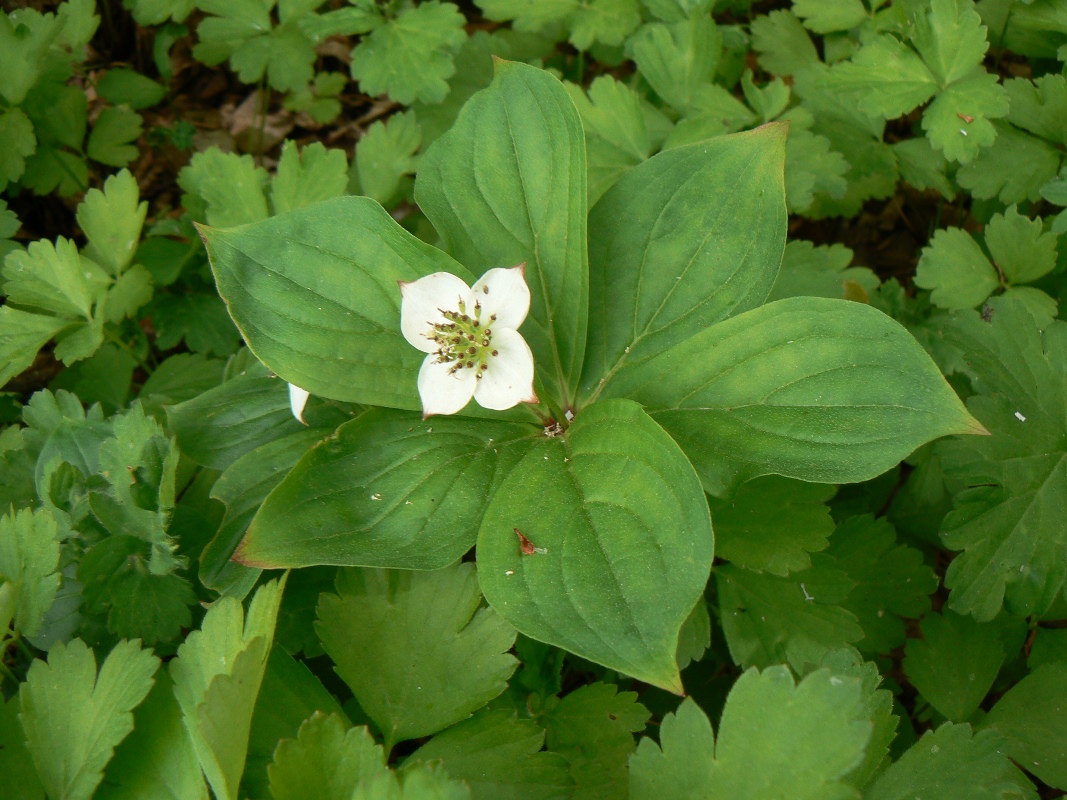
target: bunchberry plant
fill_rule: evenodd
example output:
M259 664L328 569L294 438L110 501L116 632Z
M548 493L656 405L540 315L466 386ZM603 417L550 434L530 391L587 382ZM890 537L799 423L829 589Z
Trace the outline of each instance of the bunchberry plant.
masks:
M844 301L791 299L765 305L784 247L783 125L670 150L635 169L607 191L587 217L584 142L577 112L559 81L533 68L501 61L493 86L471 98L453 129L429 149L419 171L415 197L440 234L448 253L415 240L370 201L349 197L238 229L202 228L220 290L252 350L284 379L317 396L384 407L342 427L335 438L310 452L267 499L237 553L238 561L256 567L324 564L429 568L446 566L477 542L480 585L491 605L523 633L674 691L681 691L675 656L680 629L704 589L714 550L705 492L723 496L744 480L772 473L825 482L862 480L878 474L922 443L949 433L982 433L924 352L897 323L869 307ZM403 412L460 413L443 424ZM530 390L524 336L534 357L534 392ZM518 272L500 266L525 262L526 282L515 281ZM402 425L411 429L398 441L385 433ZM472 269L490 271L467 290ZM373 461L397 465L382 474ZM476 410L512 408L503 416Z

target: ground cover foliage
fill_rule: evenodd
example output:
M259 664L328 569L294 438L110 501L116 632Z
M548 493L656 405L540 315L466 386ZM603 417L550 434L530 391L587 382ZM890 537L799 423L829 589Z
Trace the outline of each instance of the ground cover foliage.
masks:
M0 16L0 770L5 798L95 798L998 798L1062 797L1067 788L1067 326L1060 317L1067 281L1067 0L422 0L70 0L8 4ZM531 300L520 331L534 357L537 404L424 418L417 379L424 356L402 336L400 287L443 270L478 288L480 274L523 263ZM293 416L287 382L311 392L301 421Z

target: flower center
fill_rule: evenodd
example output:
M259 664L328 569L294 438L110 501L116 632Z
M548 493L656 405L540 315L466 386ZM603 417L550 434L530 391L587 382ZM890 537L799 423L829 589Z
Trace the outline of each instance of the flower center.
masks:
M492 347L492 329L487 326L496 320L496 314L490 315L488 321L482 322L480 303L476 300L472 316L467 314L464 300L459 300L458 311L438 309L448 322L432 324L427 338L438 345L436 363L450 363L449 375L464 369L475 370L477 380L481 379L488 366L489 359L499 355L497 350Z

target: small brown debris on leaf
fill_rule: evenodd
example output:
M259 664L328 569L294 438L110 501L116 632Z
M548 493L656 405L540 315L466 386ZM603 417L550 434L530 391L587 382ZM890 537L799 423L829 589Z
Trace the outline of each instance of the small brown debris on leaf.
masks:
M514 531L518 537L521 551L525 555L534 555L539 549L517 528L513 528Z
M966 123L972 123L976 119L972 116L957 112L957 116Z

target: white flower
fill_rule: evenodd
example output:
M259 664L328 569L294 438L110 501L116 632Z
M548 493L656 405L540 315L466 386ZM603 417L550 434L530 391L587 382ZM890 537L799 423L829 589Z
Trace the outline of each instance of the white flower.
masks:
M434 273L413 282L399 282L402 296L401 327L405 339L416 348L428 354L419 372L418 383L424 418L437 414L455 414L464 408L472 397L483 407L496 410L508 409L520 403L539 402L533 387L534 361L529 346L517 330L524 321L530 307L530 292L524 278L525 264L514 267L491 269L476 282L473 289L455 275L443 272Z
M291 410L294 417L299 421L306 425L303 415L304 408L309 397L309 392L300 388L295 385L288 383Z

